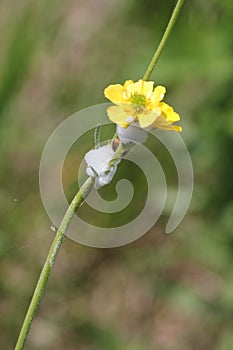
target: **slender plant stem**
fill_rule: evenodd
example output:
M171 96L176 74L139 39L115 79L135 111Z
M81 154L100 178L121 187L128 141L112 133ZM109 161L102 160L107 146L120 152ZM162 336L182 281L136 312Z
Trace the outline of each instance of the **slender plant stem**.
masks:
M184 2L184 0L178 0L174 9L171 17L169 21L165 31L159 44L156 50L148 67L143 77L143 80L148 80L153 70L155 65L157 62L166 43L170 34L171 33L179 14L181 9Z
M58 229L52 244L45 262L35 289L27 312L14 350L19 350L23 349L31 324L38 309L40 301L42 299L47 282L58 252L63 242L65 237L64 235L66 231L75 212L85 199L89 193L92 187L94 182L93 178L89 177L81 187L79 191L75 196L72 201L65 214Z
M33 320L38 309L41 300L43 296L46 285L55 261L59 250L64 240L67 229L76 211L88 195L92 188L94 181L90 176L81 187L79 191L74 197L63 218L53 241L45 262L38 281L22 326L15 348L15 350L23 350L25 342ZM148 80L157 61L161 53L172 30L177 18L183 4L184 0L178 0L166 29L158 47L144 75L143 80ZM121 142L112 159L109 165L113 164L127 152L130 148L130 145L127 150L124 148Z

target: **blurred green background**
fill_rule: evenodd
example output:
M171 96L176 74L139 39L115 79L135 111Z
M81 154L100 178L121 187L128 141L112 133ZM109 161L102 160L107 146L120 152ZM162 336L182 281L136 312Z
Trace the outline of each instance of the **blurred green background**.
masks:
M37 316L31 330L25 349L36 350L106 350L195 350L232 350L233 346L233 166L232 158L233 140L232 60L233 2L229 0L208 1L194 0L186 2L174 31L152 75L157 84L165 85L168 91L166 99L181 114L184 138L192 158L195 176L195 186L191 206L184 220L172 235L163 234L169 214L166 210L153 229L139 240L124 247L112 249L96 249L80 246L67 238L60 252ZM0 4L0 165L0 214L1 218L0 235L1 276L0 281L0 349L13 349L31 295L54 234L40 197L38 178L39 162L46 141L58 124L73 113L87 106L104 102L103 89L109 84L142 77L174 7L174 1L136 0L107 0L25 1L17 2L2 0ZM93 144L91 132L67 159L64 179L68 197L73 194L75 177L73 169ZM166 170L170 188L176 188L177 182L174 164L160 144L153 149ZM133 175L135 187L142 198L145 188L141 183L141 177ZM115 219L109 215L96 218L103 225L111 225ZM105 188L101 193L109 199L112 192ZM82 206L83 215L88 214L88 208ZM119 174L127 172L124 163Z

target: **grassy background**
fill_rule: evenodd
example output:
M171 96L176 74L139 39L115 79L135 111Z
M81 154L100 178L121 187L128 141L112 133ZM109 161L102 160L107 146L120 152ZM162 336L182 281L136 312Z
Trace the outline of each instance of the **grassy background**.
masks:
M231 350L233 346L233 172L232 151L233 147L232 58L232 27L233 4L231 0L216 0L209 2L195 0L187 1L173 33L152 77L158 83L168 87L168 100L182 116L183 135L193 160L195 176L195 187L190 209L183 222L171 236L163 234L169 212L165 213L152 230L139 240L125 247L108 250L82 247L67 239L58 257L44 298L28 339L26 349L35 350L72 349L87 350L152 350L208 350ZM0 6L0 178L1 182L0 195L0 254L1 260L0 297L0 348L6 350L13 348L33 289L53 236L50 222L41 203L38 181L39 162L45 143L56 126L71 114L87 106L104 102L103 89L110 83L123 82L127 78L137 79L142 76L164 29L175 1L135 0L98 0L36 1L12 2L2 0ZM159 148L156 152L166 168L171 187L176 183L174 167L165 151ZM77 149L77 162L89 144L90 134ZM144 189L140 177L134 176L139 198ZM104 216L99 221L111 223L112 217Z

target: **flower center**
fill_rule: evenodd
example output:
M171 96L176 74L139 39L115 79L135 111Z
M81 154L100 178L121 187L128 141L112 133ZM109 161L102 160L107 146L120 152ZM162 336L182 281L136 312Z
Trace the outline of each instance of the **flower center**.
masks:
M145 107L146 105L146 97L144 95L135 93L136 94L133 94L130 98L130 102L135 105L141 107Z

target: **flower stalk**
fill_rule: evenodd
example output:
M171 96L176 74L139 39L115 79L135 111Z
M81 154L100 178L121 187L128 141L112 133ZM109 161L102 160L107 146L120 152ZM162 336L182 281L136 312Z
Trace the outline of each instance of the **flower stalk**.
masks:
M184 2L184 0L178 0L172 14L164 33L158 46L147 69L143 77L143 80L148 80L150 77L153 70L155 66L170 35L172 31L180 12Z
M64 241L66 232L73 217L76 211L86 198L94 185L95 180L94 176L87 179L73 199L66 212L63 218L55 236L45 262L35 289L27 312L14 350L23 350L30 328L37 311L45 290L46 285L58 253L61 246ZM143 77L143 80L148 80L161 53L173 28L182 7L184 0L178 0L164 34L146 71ZM133 143L123 144L125 143L119 141L113 157L109 163L109 167L110 167L117 163L130 149L133 145ZM99 145L99 128L97 128L95 135L95 139L96 149ZM116 134L114 136L111 143L113 145Z

